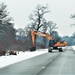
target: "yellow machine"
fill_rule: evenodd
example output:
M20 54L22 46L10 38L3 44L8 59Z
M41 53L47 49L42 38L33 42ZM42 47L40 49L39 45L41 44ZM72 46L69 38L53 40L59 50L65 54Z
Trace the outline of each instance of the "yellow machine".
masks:
M52 52L53 49L58 49L56 50L62 51L62 48L62 47L67 46L67 42L63 41L57 41L52 38L52 36L47 33L35 32L37 31L32 30L31 32L32 44L32 48L31 46L30 51L35 51L36 50L35 41L35 35L42 36L47 38L51 41L49 41L49 45L48 52ZM61 48L57 48L60 47L61 47Z

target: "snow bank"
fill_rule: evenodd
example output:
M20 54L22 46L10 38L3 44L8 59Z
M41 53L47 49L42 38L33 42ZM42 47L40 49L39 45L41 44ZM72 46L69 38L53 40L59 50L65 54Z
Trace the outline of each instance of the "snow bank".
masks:
M75 46L72 46L73 50L75 50Z
M48 53L48 49L40 49L32 52L28 51L24 52L19 52L19 54L15 55L4 56L0 56L0 68L13 64L27 59L40 55L46 53ZM65 48L66 47L61 48L64 50ZM71 46L75 49L75 45L74 48L73 46Z
M32 57L40 55L48 52L47 49L42 50L44 49L32 52L28 51L29 52L18 52L20 53L16 55L4 56L0 56L0 68L4 67L8 65L13 64L17 62L19 62L23 60L25 60L29 58L33 58Z

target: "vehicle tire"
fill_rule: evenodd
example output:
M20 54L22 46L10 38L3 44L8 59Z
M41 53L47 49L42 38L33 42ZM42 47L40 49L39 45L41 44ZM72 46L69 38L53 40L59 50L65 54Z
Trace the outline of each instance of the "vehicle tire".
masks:
M48 49L48 52L52 52L52 49Z
M59 48L59 52L62 52L62 48Z

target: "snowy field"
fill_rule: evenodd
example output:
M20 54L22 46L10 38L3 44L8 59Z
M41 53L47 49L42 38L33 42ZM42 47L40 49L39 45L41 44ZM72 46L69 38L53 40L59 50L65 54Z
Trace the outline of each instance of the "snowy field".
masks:
M28 51L24 52L19 52L19 54L15 55L4 56L0 56L0 68L13 64L21 61L24 60L37 56L45 53L48 53L48 49L40 49L32 52ZM75 46L72 46L73 50L75 50ZM63 47L63 51L65 48L66 47Z
M30 52L31 51L23 52L19 52L19 54L15 55L4 56L0 56L0 68L13 64L20 61L25 60L29 58L43 54L48 52L48 50L46 49L43 50L42 48L41 50Z

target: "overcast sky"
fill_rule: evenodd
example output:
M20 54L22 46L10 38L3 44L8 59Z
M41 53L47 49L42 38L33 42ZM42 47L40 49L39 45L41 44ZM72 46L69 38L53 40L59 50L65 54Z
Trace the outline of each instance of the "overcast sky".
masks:
M50 13L46 14L45 13L46 18L48 21L52 21L57 24L57 25L59 28L57 30L60 36L61 35L64 36L62 35L67 35L71 36L75 30L75 27L71 27L71 24L75 23L74 19L70 19L70 15L75 13L75 0L0 0L0 2L5 2L6 6L7 4L8 11L10 16L13 17L15 25L14 27L17 28L25 28L25 27L29 22L29 17L30 13L33 13L33 11L38 4L44 5L48 4L48 7L50 11Z

